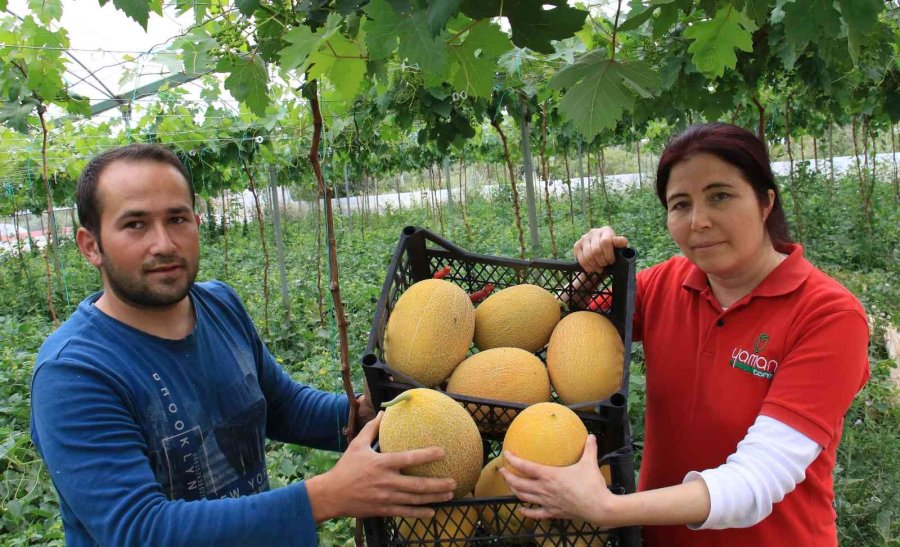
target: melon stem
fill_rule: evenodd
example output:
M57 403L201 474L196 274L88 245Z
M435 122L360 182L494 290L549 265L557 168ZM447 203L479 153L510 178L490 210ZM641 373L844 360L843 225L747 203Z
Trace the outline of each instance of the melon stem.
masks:
M405 391L390 401L382 403L381 407L386 408L390 407L400 402L408 400L411 396L409 391Z

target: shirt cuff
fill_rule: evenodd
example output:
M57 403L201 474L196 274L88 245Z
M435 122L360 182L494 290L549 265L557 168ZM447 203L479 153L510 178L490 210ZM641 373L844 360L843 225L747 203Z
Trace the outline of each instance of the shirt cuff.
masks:
M296 487L297 513L301 533L298 539L300 545L318 545L317 530L317 526L313 516L311 504L306 487L305 481L301 481L290 486L290 488Z

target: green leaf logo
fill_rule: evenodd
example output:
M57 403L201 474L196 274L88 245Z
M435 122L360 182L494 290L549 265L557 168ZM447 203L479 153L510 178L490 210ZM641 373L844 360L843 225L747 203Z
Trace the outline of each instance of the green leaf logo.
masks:
M769 340L769 336L765 333L761 333L755 340L753 344L754 348L754 353L759 354L763 352L766 348L768 344Z

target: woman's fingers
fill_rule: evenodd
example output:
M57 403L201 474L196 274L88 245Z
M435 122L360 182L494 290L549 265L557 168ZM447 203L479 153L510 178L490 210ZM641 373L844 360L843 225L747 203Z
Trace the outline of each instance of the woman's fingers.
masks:
M611 227L605 226L601 228L593 229L581 237L575 245L574 250L576 258L583 268L589 272L599 272L606 266L615 262L615 248L621 248L627 246L627 238L617 235Z
M528 507L520 506L517 510L517 512L520 516L537 520L546 520L556 517L549 511L542 507Z
M516 473L520 476L528 478L540 478L545 466L520 458L508 451L503 452L503 466L511 468Z

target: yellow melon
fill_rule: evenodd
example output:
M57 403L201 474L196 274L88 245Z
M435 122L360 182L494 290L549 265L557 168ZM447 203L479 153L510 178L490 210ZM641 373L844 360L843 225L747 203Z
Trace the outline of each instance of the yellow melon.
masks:
M498 506L496 512L491 505L480 505L481 520L492 534L500 536L518 535L532 532L535 523L533 519L524 518L514 511L516 503L511 503ZM474 493L476 498L489 497L514 496L505 480L499 471L502 466L502 456L497 456L484 467L477 482Z
M420 541L426 544L431 544L437 541L442 545L453 547L462 547L468 544L468 538L473 537L478 518L478 513L476 507L472 505L467 506L439 507L435 509L435 516L430 519L396 518L395 523L399 537L412 542ZM471 494L464 497L470 498Z
M548 345L546 361L551 382L560 400L566 404L572 404L606 399L621 387L624 363L624 347L621 337L613 324L601 314L585 311L568 314L555 328Z
M504 289L490 296L475 309L475 330L474 339L476 347L482 350L500 347L517 347L533 353L538 351L546 345L555 326L560 320L560 304L554 295L545 289L531 284L521 284Z
M386 409L380 425L379 440L381 452L397 452L433 446L444 448L445 456L441 460L404 469L403 473L414 476L452 478L458 483L453 496L460 497L472 492L481 472L483 457L483 444L477 427L471 415L457 402L445 394L431 389L417 388L403 392L390 402L384 403Z
M450 393L501 401L530 404L550 400L550 383L546 368L540 359L530 352L517 348L495 348L480 352L468 358L458 365L449 378L446 391ZM499 408L494 408L493 424L507 425L512 418ZM470 412L479 417L479 423L492 420L489 416L479 416L476 404L470 404Z
M384 341L384 358L389 367L429 387L434 387L444 381L464 358L472 342L474 331L474 308L465 290L450 282L436 279L429 279L415 283L400 296L392 311L386 327Z
M519 413L509 426L503 442L504 451L508 451L523 459L544 465L561 467L574 464L581 458L588 433L580 418L570 409L557 403L543 402L528 407Z

